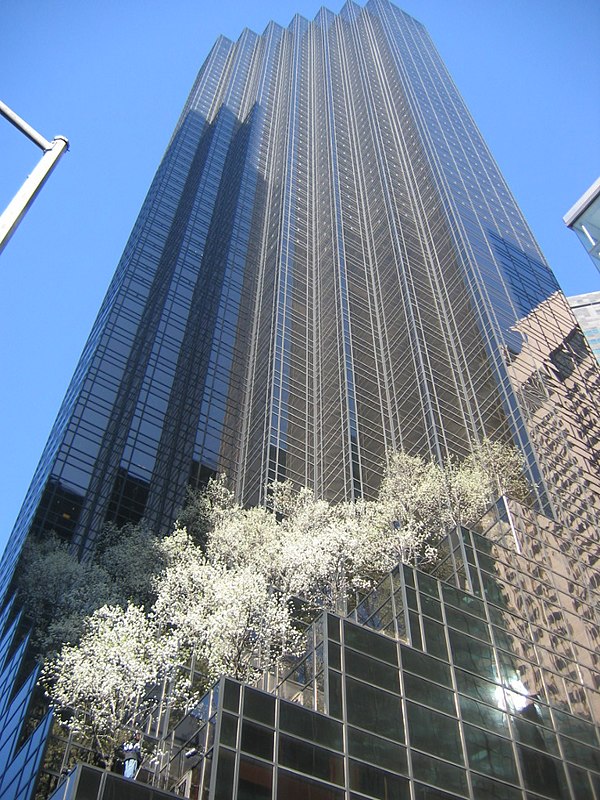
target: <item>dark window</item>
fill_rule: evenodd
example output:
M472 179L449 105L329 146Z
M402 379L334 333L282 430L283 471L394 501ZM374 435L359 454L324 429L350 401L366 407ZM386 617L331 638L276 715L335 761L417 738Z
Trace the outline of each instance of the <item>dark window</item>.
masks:
M541 752L521 746L518 750L525 784L528 789L558 800L569 795L565 780L564 769L561 763Z
M271 800L272 790L272 774L273 770L272 766L241 756L239 772L237 800Z
M281 702L280 711L280 729L316 743L342 751L342 728L341 724L325 716L310 711L292 703Z
M321 784L298 775L288 773L282 770L278 770L277 796L277 800L344 800L345 794L343 790Z
M346 621L344 625L345 644L348 646L394 665L397 665L397 654L395 642L382 635L378 635L356 625L350 623Z
M329 670L328 682L329 686L329 714L333 717L340 719L342 718L342 683L340 674L333 671Z
M344 783L344 763L342 757L327 750L281 734L279 742L279 763L294 770L341 785Z
M425 632L425 640L427 647L427 651L433 655L444 659L448 659L448 649L446 646L446 637L444 631L444 626L432 620L423 618L423 628Z
M387 665L379 661L358 653L346 648L345 653L345 660L347 673L363 680L373 685L399 693L399 678L398 669Z
M222 713L221 732L221 742L224 744L235 748L237 743L237 719L238 718L226 713Z
M508 716L498 709L489 706L472 699L461 697L460 700L461 711L463 719L479 726L500 734L509 735Z
M415 800L456 800L456 795L447 793L431 787L418 784L414 784ZM484 794L476 796L489 800L488 796Z
M273 760L273 730L254 724L245 720L242 724L241 750L271 761Z
M271 695L246 687L244 693L244 708L243 706L244 715L260 722L273 726L275 717L275 698Z
M340 622L339 618L336 617L328 613L327 618L327 623L328 637L338 642L340 641L340 627L339 629Z
M509 741L469 725L465 724L464 728L469 764L471 768L511 782L517 782L517 776L512 747Z
M404 675L404 683L406 696L416 702L430 706L438 710L446 712L455 715L456 711L454 699L455 697L454 692L438 684L425 680L406 672Z
M396 741L404 741L404 732L403 719L400 698L396 696L350 678L346 678L346 695L348 722L353 725L378 733L385 731L387 736Z
M233 783L235 764L235 753L227 750L221 747L218 752L218 758L216 782L215 800L231 800L233 793Z
M449 760L459 763L463 763L463 753L459 734L458 721L452 718L412 703L407 703L408 725L411 746Z
M328 648L329 666L336 669L341 670L341 648L337 643L333 642L329 642Z
M425 781L450 791L463 795L468 796L468 786L465 771L452 765L429 756L412 751L411 755L414 777L419 780Z
M474 797L481 798L485 798L485 800L522 800L522 795L521 791L499 782L484 777L473 773L471 777L472 782Z
M240 712L239 710L240 685L230 680L225 680L224 684L223 703L223 707L236 713Z
M348 751L350 755L357 759L370 762L383 768L404 774L407 774L407 761L406 748L387 740L360 730L348 727Z
M437 659L409 648L401 646L403 668L415 674L443 684L447 686L452 686L450 670L447 664Z
M385 800L392 798L396 800L410 800L409 779L399 777L371 766L350 760L349 765L349 772L350 788L366 792L371 796Z
M450 629L449 634L454 662L457 666L471 670L479 675L487 676L493 678L496 676L495 664L491 647L485 643L454 630Z

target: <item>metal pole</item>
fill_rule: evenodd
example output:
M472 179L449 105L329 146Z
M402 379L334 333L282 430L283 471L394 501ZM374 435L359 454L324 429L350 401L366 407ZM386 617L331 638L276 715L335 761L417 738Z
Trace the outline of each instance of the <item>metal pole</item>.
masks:
M0 100L0 115L4 117L22 132L33 142L44 151L44 154L0 217L0 254L22 218L27 211L64 152L68 147L68 140L62 136L57 136L50 142Z
M63 137L56 137L51 144L50 148L46 151L0 217L0 254L4 248L24 215L27 211L64 152L68 147L68 140Z
M0 100L0 114L4 117L16 127L38 146L43 150L48 150L53 146L50 142L20 117L4 103Z

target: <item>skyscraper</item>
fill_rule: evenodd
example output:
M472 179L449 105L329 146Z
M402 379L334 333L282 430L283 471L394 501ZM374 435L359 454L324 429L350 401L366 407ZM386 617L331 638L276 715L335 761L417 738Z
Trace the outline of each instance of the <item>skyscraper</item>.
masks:
M600 292L591 292L585 294L572 296L567 299L580 326L598 360L600 361Z
M600 426L591 392L598 388L600 374L594 358L482 138L422 25L385 0L370 0L363 8L349 1L338 16L323 8L312 23L296 15L287 29L271 23L261 36L246 29L236 43L220 37L202 66L118 266L37 469L2 562L2 594L7 597L25 537L55 530L85 556L105 522L147 521L154 529L167 532L184 500L187 486L199 486L215 472L226 471L241 502L262 503L269 481L288 478L333 501L375 494L388 451L398 447L439 460L464 455L485 436L514 442L523 452L539 512L574 530L582 543L595 534L600 505L598 475Z

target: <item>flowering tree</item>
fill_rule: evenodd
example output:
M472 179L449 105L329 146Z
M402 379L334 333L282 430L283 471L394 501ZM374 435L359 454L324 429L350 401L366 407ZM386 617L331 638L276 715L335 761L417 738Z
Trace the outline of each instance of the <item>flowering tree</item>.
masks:
M50 693L51 703L55 710L70 713L66 725L74 732L90 738L108 766L112 765L116 750L138 718L148 711L152 700L146 699L147 690L165 674L175 668L175 651L170 637L160 633L153 619L137 606L131 604L125 609L118 606L104 606L96 611L86 620L84 632L78 645L65 644L59 654L45 664L42 674L42 681Z
M114 588L109 576L103 569L93 562L81 563L71 553L67 544L51 533L45 539L31 539L26 542L17 574L18 578L18 591L27 613L33 623L32 642L37 651L44 654L55 651L64 641L76 642L82 634L85 617L101 606L114 600Z
M274 514L262 507L246 509L236 504L219 515L207 538L205 550L207 560L212 563L221 563L231 570L250 566L273 581L277 582L277 568L281 543L281 529Z
M524 457L511 445L486 439L476 446L468 457L461 461L452 457L442 466L418 456L411 456L401 451L390 454L377 501L380 513L387 517L401 533L399 539L402 553L422 555L422 548L432 545L451 528L457 525L471 525L477 522L492 503L502 494L507 493L520 499L528 498L529 488L523 473Z
M308 600L313 606L344 612L349 594L353 589L369 587L384 567L381 556L382 518L376 512L374 504L363 501L333 505L315 498L309 490L303 490L296 505L288 505L288 515L281 523L281 546L278 570L280 582L284 590Z
M126 605L131 602L139 605L150 606L154 599L153 578L163 567L165 558L161 546L161 539L143 523L129 524L119 527L111 523L103 529L92 562L105 572L111 587L112 604Z
M440 487L440 498L442 513L442 523L446 529L461 525L468 525L476 523L495 499L490 492L488 478L481 464L477 461L469 459L461 462L455 459L449 459L441 472L442 476Z
M497 499L502 495L508 495L522 502L527 502L530 498L530 488L525 475L525 469L526 463L523 454L516 448L499 441L493 441L487 438L474 448L470 456L465 460L469 463L478 464L484 474L489 495Z
M421 530L437 536L444 523L442 493L442 489L444 481L443 470L440 466L419 456L411 456L401 450L388 454L388 462L377 499L380 507L380 513L388 517L390 522L395 521L413 531Z
M195 545L184 530L178 529L166 546L170 551L169 565L157 581L157 599L153 610L158 621L170 627L173 636L177 638L181 655L185 657L192 654L205 665L206 675L209 682L224 673L240 679L249 680L276 662L282 655L297 651L300 641L292 619L289 597L274 588L267 578L268 569L257 569L260 551L251 551L250 542L256 541L256 532L249 523L253 515L239 517L247 523L234 528L240 538L250 533L246 540L238 543L233 566L227 550L223 552L224 558L220 558L214 542L208 541L207 548L210 557ZM259 514L257 520L260 528L264 521Z
M235 502L223 476L210 482L205 493L192 495L191 508L183 512L173 533L159 541L140 526L128 528L123 536L108 532L94 564L89 566L90 583L114 592L122 575L120 606L103 606L88 619L80 645L68 644L44 669L44 680L56 708L81 708L70 724L91 734L109 761L120 731L144 711L144 695L149 685L163 677L171 680L175 696L182 688L174 683L177 667L193 657L205 672L207 684L223 673L250 682L284 657L298 653L302 640L292 614L293 598L299 596L311 607L345 612L351 591L370 588L379 577L400 562L422 565L435 559L437 542L454 525L475 523L502 491L523 491L522 457L508 446L484 441L465 461L450 460L443 466L403 453L392 453L377 500L332 504L316 497L308 487L296 491L289 481L271 486L270 507L245 509ZM146 611L139 605L125 604L135 596L146 602ZM71 585L79 588L81 580L77 565ZM61 564L67 554L58 547L56 557ZM181 522L189 522L192 534Z
M228 488L226 475L224 473L210 479L205 487L199 490L188 489L187 502L178 515L177 522L178 527L185 528L196 544L203 547L205 544L209 534L222 516L235 506L235 499L232 491Z

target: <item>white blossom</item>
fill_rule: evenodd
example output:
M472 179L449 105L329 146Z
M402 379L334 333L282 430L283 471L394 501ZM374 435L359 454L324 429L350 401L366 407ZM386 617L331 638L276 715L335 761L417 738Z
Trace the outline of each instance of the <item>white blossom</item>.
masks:
M57 656L46 663L41 676L51 698L51 704L56 710L76 711L66 724L74 731L90 737L109 765L112 761L115 749L145 709L145 694L159 678L173 668L173 647L169 636L160 636L155 623L140 607L131 604L125 609L118 606L104 606L93 613L86 621L84 633L78 645L65 645Z

